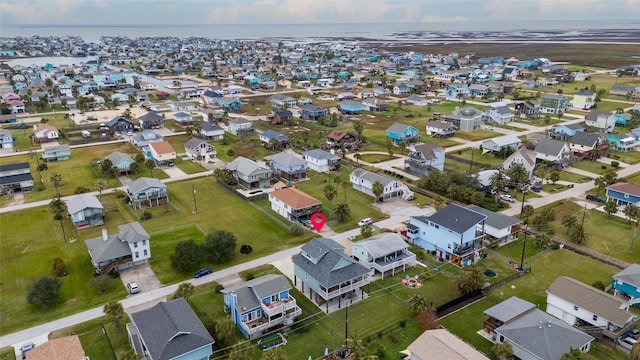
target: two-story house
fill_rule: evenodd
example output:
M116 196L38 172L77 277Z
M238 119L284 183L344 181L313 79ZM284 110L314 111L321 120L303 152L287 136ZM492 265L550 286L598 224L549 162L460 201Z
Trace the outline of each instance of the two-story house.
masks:
M167 204L169 201L166 185L156 178L150 178L142 177L128 184L126 187L126 191L128 195L131 206L139 209Z
M85 194L81 194L66 200L68 214L77 229L103 224L104 218L106 216L103 205L101 203L94 195Z
M302 311L294 297L290 295L291 286L288 280L282 275L269 274L245 282L240 284L225 288L220 291L224 297L225 312L230 313L233 322L247 339L255 339L280 327L291 325L296 317L301 315Z
M156 166L168 165L174 161L177 157L176 152L168 141L164 141L160 142L155 142L148 145L148 150L147 157L153 160Z
M259 133L259 138L265 147L269 148L274 149L274 144L276 144L275 149L286 147L288 143L288 138L286 135L273 130L267 130Z
M604 145L601 141L599 134L595 133L582 132L578 132L569 140L569 147L573 155L578 157L587 158L591 158L595 156L594 151L596 149L605 149Z
M383 192L379 197L388 198L399 196L403 194L403 189L407 186L395 179L375 173L359 168L353 171L350 175L350 181L353 188L364 193L375 197L373 190L373 184L377 182L381 183L383 187Z
M386 137L392 144L397 146L400 142L404 142L407 145L418 143L420 141L420 137L419 130L412 126L404 124L399 123L395 123L386 129Z
M605 137L605 142L612 146L613 150L620 151L624 152L634 150L640 146L640 142L633 133L628 134L607 134Z
M269 201L271 204L271 209L288 220L296 222L303 222L309 220L312 214L322 211L322 202L299 190L297 188L289 187L269 192Z
M327 110L320 106L312 104L307 104L302 106L299 111L301 119L306 120L317 120L321 117L327 115Z
M572 107L577 109L588 110L594 107L596 103L595 101L596 93L592 91L586 89L582 89L574 95L571 104Z
M450 204L430 216L419 216L410 218L407 233L413 244L427 251L435 251L438 258L462 267L471 265L479 259L479 253L483 246L481 241L485 238L484 223L487 216L455 204Z
M240 136L246 135L253 132L255 130L251 121L241 117L232 117L228 119L229 125L229 130L233 135Z
M576 123L577 124L564 124L554 125L552 129L552 137L558 140L567 140L574 136L576 133L585 131L584 127L580 124Z
M614 129L616 121L613 113L612 112L597 110L593 109L585 117L585 125L594 127L600 131L606 132L610 132Z
M142 226L137 222L117 226L120 233L109 235L106 228L102 228L102 236L85 240L86 245L96 274L105 274L148 262L148 260L151 256L149 236Z
M135 128L135 124L130 120L120 116L116 116L105 124L108 130L111 135L120 134L128 134L133 132Z
M607 201L613 201L616 205L621 206L626 206L630 204L640 205L640 185L629 183L623 182L620 182L610 185L606 188L606 193Z
M528 101L520 102L515 105L515 109L519 112L520 116L529 119L535 119L539 118L540 114L540 106L538 102L531 100Z
M30 166L28 162L24 162L18 163L0 165L0 195L12 195L16 190L24 193L29 192L33 189L34 184L34 180L30 170Z
M484 230L485 234L501 242L505 242L513 238L513 237L520 229L521 220L499 213L494 212L476 205L468 205L467 208L473 211L486 216L484 224Z
M502 125L506 124L513 121L514 116L509 107L505 106L496 106L489 109L483 110L483 120L486 122Z
M517 136L513 135L504 135L482 141L482 147L483 151L486 150L493 152L498 152L505 148L517 149L522 145L522 141Z
M629 304L637 307L640 306L640 264L632 264L627 267L613 276L612 286L615 295L623 294L629 298Z
M145 129L159 129L164 127L165 120L164 116L154 111L149 111L148 113L138 118L140 128Z
M296 105L297 100L294 98L286 95L280 94L273 94L269 99L269 106L281 109L287 108L291 108Z
M483 115L482 111L470 106L466 106L462 108L456 107L454 111L450 114L445 116L444 120L450 123L454 126L461 131L470 132L479 129L483 123Z
M410 151L404 161L406 171L420 175L427 176L431 170L436 170L441 172L444 171L445 154L445 150L439 146L440 145L436 142L426 144L416 145L412 151Z
M358 149L359 143L354 134L347 132L339 130L332 130L327 136L326 142L329 149L344 149L348 151Z
M47 124L40 124L38 125L34 125L34 141L37 143L42 143L52 141L57 141L59 137L59 132L57 128L51 125Z
M427 123L426 128L426 134L430 136L436 137L443 138L449 137L454 135L457 128L452 124L446 121L436 121L432 120Z
M540 109L541 113L550 114L566 113L568 110L568 101L566 97L560 94L554 94L546 93L541 96Z
M47 162L52 161L60 161L69 160L71 152L69 145L48 145L42 144L42 159Z
M517 165L521 165L527 172L528 178L532 178L536 163L536 157L537 153L535 151L529 150L525 147L521 147L509 156L502 164L502 168L506 171L510 170L513 166Z
M14 138L12 134L9 130L1 129L0 130L0 148L3 149L13 149L14 145Z
M303 159L307 162L310 169L320 173L325 172L331 171L335 170L339 168L341 164L341 159L337 156L333 154L323 150L319 149L315 149L307 151L303 154Z
M540 139L540 140L534 151L536 152L536 159L540 161L546 160L555 163L559 165L564 165L569 159L571 152L569 148L565 142L551 139Z
M309 167L306 161L294 155L285 152L281 152L277 154L265 157L265 163L272 171L274 176L280 177L286 180L297 180L306 178Z
M224 140L224 129L217 125L213 123L209 122L202 122L200 125L200 135L203 139L210 140Z
M349 303L363 298L364 294L363 286L370 284L369 268L364 266L357 261L345 254L343 246L331 239L325 238L315 238L301 247L300 253L294 257L294 286L298 287L299 280L301 292L319 306L324 306L327 313L345 306Z
M248 190L269 187L274 173L269 169L261 166L256 162L240 156L225 165L225 169L229 170L240 186Z
M414 266L416 262L416 255L408 250L409 246L397 233L381 233L352 244L352 255L354 259L370 269L372 277L377 271L384 280L385 274L395 275L395 271L406 271L407 268Z
M206 162L212 161L216 157L217 153L215 149L212 145L201 139L197 138L192 138L184 144L185 152L191 160L196 160L200 159Z
M147 146L151 143L164 141L164 136L158 133L151 130L145 130L140 133L136 135L131 138L131 142L138 148L142 148Z

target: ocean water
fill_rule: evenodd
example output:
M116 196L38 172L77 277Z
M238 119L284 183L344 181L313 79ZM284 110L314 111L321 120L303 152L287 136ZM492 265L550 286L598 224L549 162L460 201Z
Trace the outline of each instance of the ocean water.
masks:
M51 35L56 36L76 35L88 42L97 42L101 36L126 36L132 38L138 37L171 36L182 38L191 37L200 37L225 39L296 38L363 38L381 40L393 40L398 33L417 32L484 32L525 30L530 31L559 31L574 30L578 31L612 29L639 29L640 19L629 19L627 20L570 21L517 21L509 22L484 21L432 23L390 23L384 24L376 23L354 24L233 24L229 25L211 24L166 24L133 26L129 25L53 25L49 24L31 25L0 24L0 36L5 37L28 36L36 35L45 36Z

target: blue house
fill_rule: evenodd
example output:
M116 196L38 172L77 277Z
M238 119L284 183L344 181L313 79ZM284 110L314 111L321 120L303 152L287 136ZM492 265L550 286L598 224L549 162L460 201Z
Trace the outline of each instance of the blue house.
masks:
M584 132L584 127L579 124L571 124L567 125L557 125L553 127L553 137L559 139L565 140L569 139L574 136L578 132Z
M620 126L624 127L628 126L628 125L631 120L632 116L628 113L624 113L622 114L618 114L614 115L615 123L616 126Z
M366 110L366 108L362 103L351 100L344 100L346 101L341 101L339 104L339 108L342 113L346 114L355 115L360 113L365 110Z
M12 149L14 146L14 138L12 134L9 130L0 129L0 148L5 149Z
M292 324L295 318L302 313L301 308L297 306L296 299L289 294L291 286L287 279L282 275L270 274L221 290L224 297L225 312L230 312L232 321L247 339L254 339L259 337L268 330L278 326L284 326Z
M304 160L298 157L285 152L282 152L277 154L265 157L266 164L273 172L274 176L279 176L287 180L303 179L307 177L307 173L309 168L308 163Z
M324 108L317 105L311 104L307 104L300 108L300 115L302 119L307 120L317 120L321 117L327 115L327 110Z
M240 113L242 104L239 98L222 97L217 100L217 104L225 109L230 112L235 113Z
M468 266L479 259L479 253L482 248L482 241L485 235L484 222L487 216L455 204L450 204L430 216L423 216L411 217L408 227L407 235L415 245L427 251L433 252L443 261L447 261L459 266Z
M135 162L133 158L126 154L118 151L116 151L106 156L106 158L112 162L113 166L118 168L121 173L129 171L130 166Z
M631 204L637 205L640 201L640 185L633 184L629 183L616 183L607 187L606 192L607 201L611 200L619 206L625 206Z
M640 264L631 264L626 268L613 276L612 286L614 290L614 294L617 295L620 291L630 298L630 304L636 306L640 306Z
M395 123L386 129L386 136L394 145L398 145L401 141L408 145L416 143L420 141L420 137L419 130L412 126L399 123Z

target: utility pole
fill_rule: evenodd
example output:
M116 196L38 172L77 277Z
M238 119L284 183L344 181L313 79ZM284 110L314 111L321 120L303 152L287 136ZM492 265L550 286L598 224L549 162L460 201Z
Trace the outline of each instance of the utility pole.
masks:
M476 149L472 148L471 151L472 149L471 155L470 172L471 174L473 171L473 164L474 150Z
M348 311L349 303L347 300L347 303L345 311L345 347L349 346L348 345Z
M524 266L523 268L524 260L524 256L526 243L527 237L527 227L525 224L524 230L524 234L522 251L521 256L520 271L524 271Z
M198 212L197 208L196 195L196 190L193 184L192 185L192 189L194 204L194 210L195 208L194 214L197 214Z
M525 206L526 192L523 191L523 196L521 208L520 217L518 218L522 219L524 207Z

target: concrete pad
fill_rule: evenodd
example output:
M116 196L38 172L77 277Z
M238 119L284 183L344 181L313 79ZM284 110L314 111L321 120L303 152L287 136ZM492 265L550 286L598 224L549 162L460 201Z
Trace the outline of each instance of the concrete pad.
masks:
M280 271L286 276L293 282L294 278L294 268L293 259L291 258L283 258L285 259L280 259L275 261L271 263L270 264L277 268Z
M139 287L141 292L147 292L152 290L161 288L162 285L151 268L149 264L140 265L127 269L120 271L120 278L126 288L126 283L129 281L136 281ZM135 295L128 295L130 296L136 296Z

